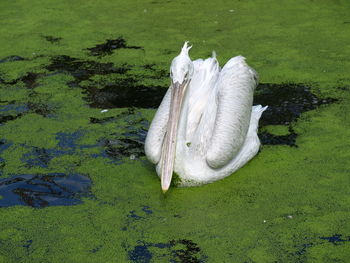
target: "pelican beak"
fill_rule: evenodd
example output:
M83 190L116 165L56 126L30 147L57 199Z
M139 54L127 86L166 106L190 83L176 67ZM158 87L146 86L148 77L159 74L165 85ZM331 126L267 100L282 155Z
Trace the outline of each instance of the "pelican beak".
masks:
M167 129L163 143L162 154L161 187L164 194L168 189L169 189L172 177L174 165L176 148L177 132L179 120L181 112L183 98L186 90L190 80L184 80L181 84L178 82L172 83L171 88L171 99L169 115L167 126Z

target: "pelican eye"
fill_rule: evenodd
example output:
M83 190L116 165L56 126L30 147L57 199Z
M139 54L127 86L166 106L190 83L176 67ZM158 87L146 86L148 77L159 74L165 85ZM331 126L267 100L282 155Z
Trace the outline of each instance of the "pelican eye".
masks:
M184 77L184 80L187 80L188 78L188 74L190 73L187 72Z

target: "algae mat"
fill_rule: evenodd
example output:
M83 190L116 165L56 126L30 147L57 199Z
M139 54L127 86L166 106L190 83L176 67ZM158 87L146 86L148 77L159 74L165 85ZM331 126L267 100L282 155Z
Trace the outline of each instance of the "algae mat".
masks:
M0 121L0 262L260 262L350 262L350 199L349 194L350 158L350 103L350 2L341 0L299 1L194 1L0 1ZM194 45L191 54L193 59L210 55L212 50L216 50L221 65L234 55L242 54L259 73L263 84L258 87L255 101L271 106L265 116L259 133L263 146L257 157L227 179L197 188L172 188L165 197L160 192L159 181L152 166L144 159L143 142L150 122L169 82L168 65L186 39Z

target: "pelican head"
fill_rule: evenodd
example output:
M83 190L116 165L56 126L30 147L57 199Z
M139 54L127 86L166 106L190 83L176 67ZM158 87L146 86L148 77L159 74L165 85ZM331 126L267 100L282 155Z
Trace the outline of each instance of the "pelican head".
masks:
M170 69L170 76L172 80L172 84L177 83L182 84L186 81L190 80L193 74L193 64L190 58L188 53L192 46L188 46L188 42L185 42L184 46L183 46L179 55L173 59Z
M171 85L171 99L168 123L165 137L162 148L161 158L162 162L161 179L161 186L164 193L169 189L172 177L175 158L175 150L177 138L177 130L182 106L182 102L185 95L185 92L189 84L193 74L193 64L188 53L191 47L190 47L186 41L179 55L173 59L170 69Z

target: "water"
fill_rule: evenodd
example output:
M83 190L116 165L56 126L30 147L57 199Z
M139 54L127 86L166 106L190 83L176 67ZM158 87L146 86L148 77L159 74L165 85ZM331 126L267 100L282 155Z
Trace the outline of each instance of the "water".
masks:
M90 2L77 1L73 3L38 1L28 3L15 1L0 4L2 22L0 36L0 207L0 262L195 262L347 262L350 249L348 239L350 231L348 222L349 126L349 39L349 3L345 1L322 1L264 2L253 1L212 2L106 1ZM221 66L232 56L241 54L247 57L247 62L259 72L261 83L256 90L255 103L270 106L261 119L259 135L263 145L258 155L238 172L224 180L200 187L183 189L172 187L166 196L162 195L154 167L144 158L143 143L151 120L169 84L168 70L171 59L176 56L184 40L190 40L193 45L191 59L208 56L215 50Z

